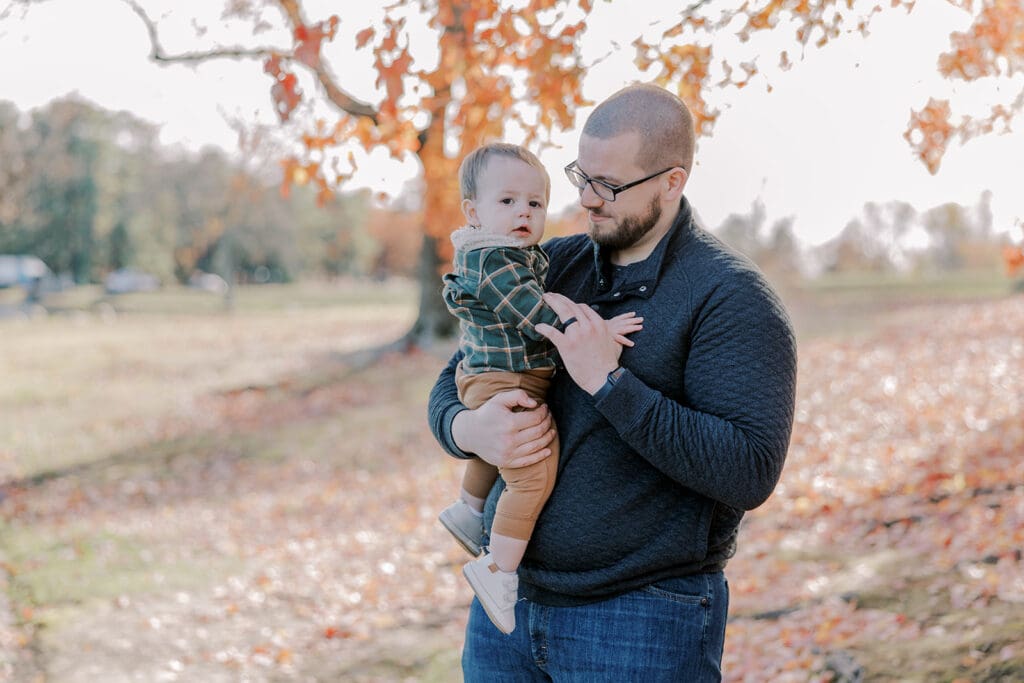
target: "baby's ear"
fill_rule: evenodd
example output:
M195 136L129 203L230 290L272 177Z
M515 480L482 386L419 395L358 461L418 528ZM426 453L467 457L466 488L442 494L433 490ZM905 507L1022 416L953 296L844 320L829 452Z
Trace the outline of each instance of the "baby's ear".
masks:
M461 205L462 211L468 224L479 228L479 222L475 205L475 201L470 199L463 199Z

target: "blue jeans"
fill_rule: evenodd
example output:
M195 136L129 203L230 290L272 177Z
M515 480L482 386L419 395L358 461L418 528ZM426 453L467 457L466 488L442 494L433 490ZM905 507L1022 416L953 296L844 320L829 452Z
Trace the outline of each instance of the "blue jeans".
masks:
M607 600L576 607L552 607L520 599L516 606L516 630L505 636L492 625L476 598L471 605L462 662L465 683L548 681L586 682L623 681L700 683L721 680L721 666L728 606L728 585L722 572L668 580Z

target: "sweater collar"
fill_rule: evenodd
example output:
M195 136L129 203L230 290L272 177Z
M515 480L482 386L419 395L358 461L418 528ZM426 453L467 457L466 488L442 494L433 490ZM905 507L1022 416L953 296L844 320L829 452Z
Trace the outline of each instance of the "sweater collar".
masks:
M692 210L685 196L680 200L678 213L670 229L646 259L629 265L629 281L613 292L612 266L607 249L600 247L597 243L593 243L593 253L598 295L598 299L618 300L628 296L650 297L657 285L668 253L678 251L687 240L694 230Z
M451 235L451 240L456 252L467 252L482 248L495 247L509 247L526 248L525 240L508 235L499 235L485 232L474 226L467 225L454 231Z

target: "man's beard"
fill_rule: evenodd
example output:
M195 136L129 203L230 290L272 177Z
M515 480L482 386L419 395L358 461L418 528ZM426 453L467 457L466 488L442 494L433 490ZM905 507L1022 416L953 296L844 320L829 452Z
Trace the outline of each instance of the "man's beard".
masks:
M641 214L626 216L616 221L613 231L599 232L594 224L590 224L589 235L599 246L614 251L618 251L630 248L636 244L653 229L662 216L662 210L658 196L654 196L645 214Z

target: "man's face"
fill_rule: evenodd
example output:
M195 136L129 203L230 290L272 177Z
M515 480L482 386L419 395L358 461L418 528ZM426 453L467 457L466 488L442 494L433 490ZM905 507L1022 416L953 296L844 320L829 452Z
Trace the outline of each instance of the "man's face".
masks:
M614 203L597 196L588 183L580 193L580 204L588 213L590 236L596 243L613 251L621 251L635 246L642 242L660 220L662 212L657 178L617 194ZM614 186L625 184L648 175L649 171L637 166L635 159L640 140L640 133L632 131L611 138L603 139L582 135L579 145L578 168L586 175Z
M517 158L505 156L493 156L487 162L477 182L477 198L463 200L463 210L469 223L488 233L516 238L525 246L536 245L543 236L546 214L546 181L540 170Z

